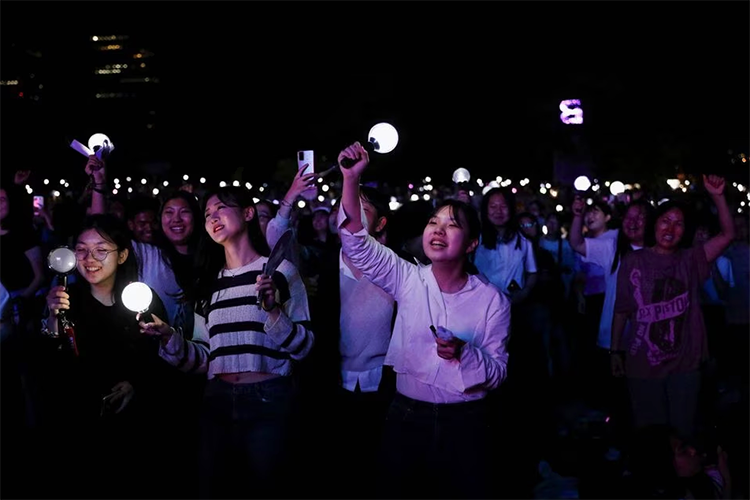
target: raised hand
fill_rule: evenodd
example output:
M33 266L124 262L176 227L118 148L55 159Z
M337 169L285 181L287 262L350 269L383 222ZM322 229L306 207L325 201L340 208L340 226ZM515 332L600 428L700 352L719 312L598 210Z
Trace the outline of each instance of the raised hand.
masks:
M705 189L712 196L720 196L723 194L725 186L725 180L722 176L712 175L706 176L704 173L703 178Z
M308 165L306 163L303 168L299 169L295 176L291 186L288 191L289 197L292 201L286 200L290 203L305 191L315 187L316 175L315 173L308 173L303 175Z
M94 155L90 155L86 164L85 169L86 174L92 177L95 184L102 184L106 182L106 177L105 162Z
M369 154L367 151L359 142L356 142L342 150L338 156L338 163L340 166L343 159L347 158L355 161L354 165L349 168L340 167L344 178L359 178L369 163Z
M571 207L571 210L574 216L583 216L586 206L585 202L580 195L575 195L573 203Z

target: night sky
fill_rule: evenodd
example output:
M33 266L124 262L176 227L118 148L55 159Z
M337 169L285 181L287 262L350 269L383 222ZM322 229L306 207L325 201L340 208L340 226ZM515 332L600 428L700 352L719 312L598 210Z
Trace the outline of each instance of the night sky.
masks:
M506 175L521 171L547 178L552 172L552 151L567 142L571 129L559 124L559 100L581 98L585 123L581 129L601 173L629 170L634 176L664 168L669 164L727 163L726 149L748 150L748 2L408 2L131 2L2 2L1 8L1 44L22 43L38 48L52 61L46 102L30 113L2 106L2 167L25 160L19 151L32 140L42 151L32 159L39 169L78 167L81 159L64 145L69 137L85 141L91 132L108 132L119 149L111 161L136 165L149 159L172 162L174 171L227 173L242 165L249 176L272 169L279 159L293 156L298 149L314 149L317 155L333 155L353 140L365 140L369 127L380 120L395 124L402 138L396 152L374 159L372 174L394 182L429 175L448 180L453 169L466 166L475 176ZM147 41L160 60L159 129L143 136L97 102L80 103L86 83L70 76L84 63L73 55L84 52L90 34L135 34Z

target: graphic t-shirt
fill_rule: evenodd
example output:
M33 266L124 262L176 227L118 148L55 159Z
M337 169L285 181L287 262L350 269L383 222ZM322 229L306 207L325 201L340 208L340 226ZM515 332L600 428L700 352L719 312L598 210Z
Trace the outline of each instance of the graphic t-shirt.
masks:
M661 378L674 373L684 373L698 369L700 364L707 356L707 345L706 332L699 300L701 287L710 274L710 268L702 245L668 255L658 254L650 249L643 249L632 252L623 259L618 276L615 312L628 314L632 326L623 339L626 352L626 373L632 378Z

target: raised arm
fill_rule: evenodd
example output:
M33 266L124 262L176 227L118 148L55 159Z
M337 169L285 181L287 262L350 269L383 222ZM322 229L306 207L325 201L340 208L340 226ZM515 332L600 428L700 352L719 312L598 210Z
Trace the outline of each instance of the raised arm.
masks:
M359 185L362 173L369 163L369 154L366 150L359 142L355 142L354 144L342 150L338 157L339 166L344 158L355 160L355 164L348 168L341 167L343 181L341 203L342 208L348 216L341 227L352 233L357 233L364 228L360 215L361 210Z
M305 169L303 168L298 170L290 187L284 197L280 202L280 207L275 217L269 221L266 231L266 240L271 249L281 236L290 226L290 219L294 203L301 194L308 189L314 187L317 174L313 173L302 175Z
M572 249L577 253L585 257L586 255L586 249L585 240L583 234L583 216L585 209L585 201L578 195L576 195L572 207L573 218L571 225L569 243Z
M720 232L704 244L704 249L707 261L711 263L714 261L724 252L734 239L734 228L731 214L724 195L725 181L723 177L712 175L709 176L703 175L704 185L706 189L717 209L720 227Z
M93 181L91 196L91 214L102 214L106 213L106 171L104 161L99 159L94 155L90 155L85 168L86 174L90 176Z

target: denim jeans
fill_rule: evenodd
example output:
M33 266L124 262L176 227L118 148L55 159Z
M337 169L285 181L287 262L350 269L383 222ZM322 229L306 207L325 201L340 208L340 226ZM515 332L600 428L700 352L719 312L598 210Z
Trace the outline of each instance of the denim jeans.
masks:
M485 400L451 404L436 404L418 401L396 393L386 418L381 454L381 464L384 469L379 494L380 498L487 498L488 447L489 433Z
M249 384L232 384L217 378L211 379L207 384L201 417L201 436L199 490L200 498L264 498L286 496L280 488L290 480L279 481L280 474L288 458L287 453L290 410L296 392L292 377L282 376L262 382Z

